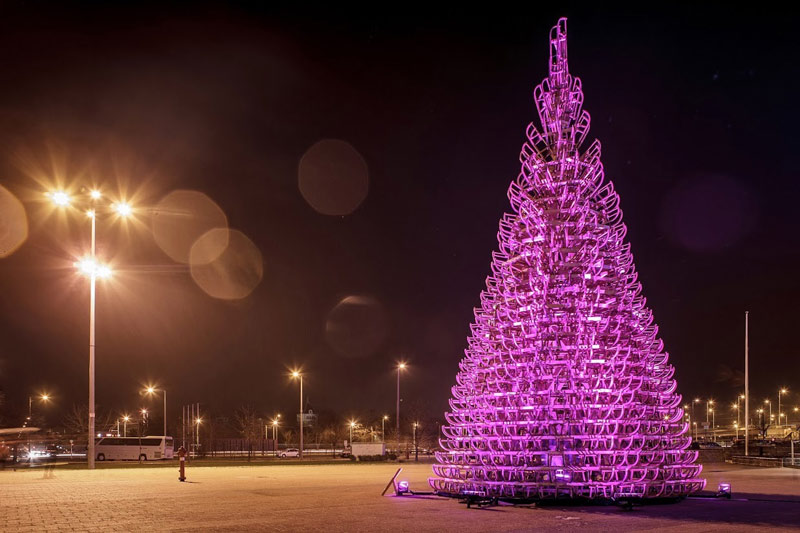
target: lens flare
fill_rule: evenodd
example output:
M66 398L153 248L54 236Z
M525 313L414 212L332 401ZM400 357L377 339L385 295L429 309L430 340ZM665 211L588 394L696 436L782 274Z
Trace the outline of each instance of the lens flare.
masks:
M22 203L9 191L0 185L0 259L9 256L19 248L26 241L28 234L28 222L26 212Z

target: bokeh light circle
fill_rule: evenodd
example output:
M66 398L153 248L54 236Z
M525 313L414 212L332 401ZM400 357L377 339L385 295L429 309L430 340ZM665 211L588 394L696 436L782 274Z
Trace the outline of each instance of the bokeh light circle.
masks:
M191 248L190 257L191 276L198 286L212 297L227 300L235 300L245 298L257 287L263 276L263 261L262 254L254 243L240 231L223 228L214 228L202 235ZM211 261L205 262L211 251L216 251L222 242L226 243L222 252Z
M220 207L206 195L200 192L188 190L176 190L165 196L152 211L151 224L154 238L159 247L172 259L181 263L189 263L192 247L199 238L214 228L227 228L227 217ZM223 235L215 233L215 242L205 242L195 257L196 264L208 264L215 260L225 249L228 240L219 240L221 236L227 239L227 231Z
M26 212L22 203L9 191L0 184L0 258L8 257L18 249L25 241L28 235L28 222Z
M327 139L318 142L309 148L301 158L298 170L298 184L300 192L309 205L321 214L338 216L349 215L365 200L368 190L369 184L368 166L360 153L350 144L341 140Z
M388 331L386 314L382 305L372 297L366 296L353 295L343 298L328 314L325 329L326 342L340 355L351 358L363 358L374 354L384 342Z

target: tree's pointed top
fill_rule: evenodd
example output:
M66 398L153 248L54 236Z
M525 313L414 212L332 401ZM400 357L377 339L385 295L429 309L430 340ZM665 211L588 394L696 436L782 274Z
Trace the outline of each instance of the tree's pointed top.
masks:
M567 18L561 17L555 26L551 28L550 35L550 54L549 75L550 79L556 82L556 86L560 86L565 81L568 74L567 45Z

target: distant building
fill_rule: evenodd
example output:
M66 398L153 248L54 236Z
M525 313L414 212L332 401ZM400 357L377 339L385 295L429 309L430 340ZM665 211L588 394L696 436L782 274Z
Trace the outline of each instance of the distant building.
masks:
M307 411L302 414L303 420L303 428L314 427L318 424L318 415L314 413L312 409L308 409ZM296 417L299 427L301 415L299 413Z

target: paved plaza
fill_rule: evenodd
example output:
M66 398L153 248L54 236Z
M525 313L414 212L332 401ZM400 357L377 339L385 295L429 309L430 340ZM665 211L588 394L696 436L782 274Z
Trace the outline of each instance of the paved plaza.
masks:
M712 489L721 481L732 482L734 496L732 501L693 498L678 504L639 507L630 512L611 506L579 507L502 506L471 510L455 501L431 496L409 497L379 496L398 464L346 464L189 467L187 484L177 482L177 469L145 465L92 471L55 469L51 478L41 469L0 472L0 528L4 531L237 531L241 530L342 532L367 531L453 531L462 532L503 531L719 531L800 530L800 470L747 468L721 464L708 465L703 471ZM430 474L430 464L404 464L401 478L410 481L412 490L428 490L426 479Z

